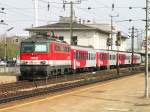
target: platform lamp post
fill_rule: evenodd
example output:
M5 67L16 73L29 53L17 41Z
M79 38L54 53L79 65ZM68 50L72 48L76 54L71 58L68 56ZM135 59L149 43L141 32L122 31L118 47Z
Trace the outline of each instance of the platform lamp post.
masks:
M7 37L6 37L8 32L12 30L13 28L14 30L14 27L10 27L12 28L7 29L4 35L4 45L5 43L4 52L4 59L7 60Z
M13 27L11 27L5 31L4 36L4 60L7 61L7 37L6 37L8 32L12 30L13 29L15 28ZM6 64L4 67L4 72L6 72Z

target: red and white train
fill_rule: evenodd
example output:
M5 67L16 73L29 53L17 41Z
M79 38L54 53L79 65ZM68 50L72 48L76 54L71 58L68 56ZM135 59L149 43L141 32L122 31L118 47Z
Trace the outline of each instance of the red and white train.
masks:
M134 52L133 61L132 63L132 54L133 53L123 52L110 51L104 50L100 50L94 49L90 47L74 46L72 46L62 41L56 40L58 39L49 38L38 35L31 38L29 38L25 40L21 43L20 60L20 67L21 75L23 79L28 79L37 78L35 79L47 77L54 75L62 74L67 73L81 71L89 71L91 70L104 68L108 66L112 67L116 67L117 58L118 56L118 62L119 66L129 66L133 63L136 65L141 63L141 55Z

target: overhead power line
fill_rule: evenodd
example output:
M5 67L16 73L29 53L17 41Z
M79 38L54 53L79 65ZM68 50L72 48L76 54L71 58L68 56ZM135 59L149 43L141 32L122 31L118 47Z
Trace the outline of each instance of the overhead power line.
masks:
M58 4L62 4L64 3L56 2L49 1L43 0L38 0L44 3L49 3Z
M25 16L34 16L30 14L32 12L25 13L24 10L21 10L16 7L13 6L5 3L1 3L0 4L3 4L5 6L6 4L7 7L6 6L6 10L7 8L8 7L11 7L13 10L10 11L12 12L18 13ZM25 11L26 11L26 10L25 9ZM9 9L9 8L8 8L8 9Z
M112 9L112 7L107 6L106 8L105 6L103 7L104 6L98 7L94 7L88 6L90 7L82 7L79 9L89 9L87 10L94 9L100 9L101 8ZM142 9L144 7L134 7L128 6L130 7L116 7L114 8L121 9L119 8L126 9L140 9L138 8Z

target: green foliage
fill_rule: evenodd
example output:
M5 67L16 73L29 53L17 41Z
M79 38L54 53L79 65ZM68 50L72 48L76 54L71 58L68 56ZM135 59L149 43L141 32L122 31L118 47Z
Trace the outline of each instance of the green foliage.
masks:
M17 53L19 49L19 45L15 44L17 43L11 42L7 42L7 47L6 45L7 51L7 59L11 59L15 57L17 57ZM5 45L3 41L1 41L0 44L0 58L3 59L4 58L5 50Z

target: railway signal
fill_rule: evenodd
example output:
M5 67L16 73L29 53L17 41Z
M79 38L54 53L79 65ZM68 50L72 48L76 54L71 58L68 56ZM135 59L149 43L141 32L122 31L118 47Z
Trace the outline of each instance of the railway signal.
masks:
M107 44L106 42L107 46L111 46L112 44L112 38L107 38Z
M117 35L116 46L121 46L121 32L119 32L121 31L117 32Z

